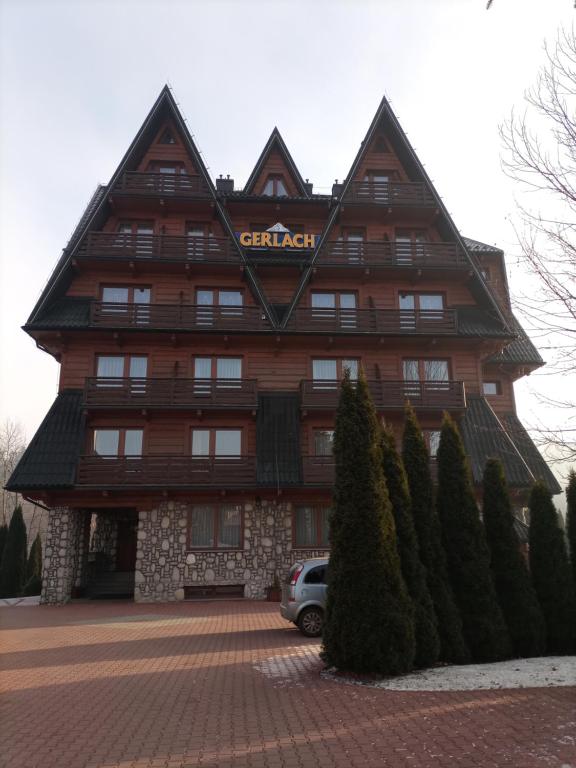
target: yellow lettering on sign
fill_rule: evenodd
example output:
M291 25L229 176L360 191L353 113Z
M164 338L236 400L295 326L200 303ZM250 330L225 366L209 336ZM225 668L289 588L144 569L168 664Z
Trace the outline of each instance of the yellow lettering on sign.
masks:
M252 246L257 247L261 245L261 234L263 233L255 232L254 232L252 236Z
M279 247L278 236L279 235L275 232L273 233L272 234L272 247Z
M303 247L304 238L304 234L298 234L298 233L294 235L293 239L293 243L294 247L299 247L297 248Z
M288 232L284 236L281 246L282 247L293 247L293 243L292 238Z
M271 233L265 231L261 233L261 245L264 246L271 247Z
M314 235L303 235L303 247L306 248L313 248L314 246Z
M240 234L239 240L241 245L244 246L250 246L252 243L252 238L251 234L252 233L244 232Z

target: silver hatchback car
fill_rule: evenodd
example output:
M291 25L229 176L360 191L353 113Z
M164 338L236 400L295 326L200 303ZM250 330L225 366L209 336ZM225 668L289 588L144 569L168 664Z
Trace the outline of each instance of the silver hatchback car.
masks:
M282 587L282 595L280 609L282 617L298 626L299 630L308 637L319 637L322 633L326 596L326 578L328 558L316 558L297 562L292 567Z

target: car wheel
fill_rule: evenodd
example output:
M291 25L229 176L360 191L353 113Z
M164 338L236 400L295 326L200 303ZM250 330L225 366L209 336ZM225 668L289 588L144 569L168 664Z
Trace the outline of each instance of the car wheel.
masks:
M310 607L305 609L299 614L297 625L302 634L308 637L317 637L322 634L323 622L323 612L321 608L315 607Z

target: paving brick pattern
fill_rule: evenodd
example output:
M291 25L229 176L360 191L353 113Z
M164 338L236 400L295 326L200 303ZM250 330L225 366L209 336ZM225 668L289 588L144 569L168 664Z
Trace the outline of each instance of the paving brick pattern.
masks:
M576 689L564 688L439 693L395 692L341 684L321 678L317 643L306 639L279 618L276 604L233 601L155 605L112 602L79 603L62 607L6 608L0 610L2 652L0 730L0 765L4 768L327 768L477 768L576 768Z

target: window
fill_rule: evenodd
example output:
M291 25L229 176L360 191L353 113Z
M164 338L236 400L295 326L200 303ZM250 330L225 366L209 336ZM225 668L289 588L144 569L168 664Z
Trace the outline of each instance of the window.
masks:
M408 359L403 361L403 376L405 381L445 382L449 382L449 364L448 360Z
M333 446L334 430L318 429L314 431L314 455L319 456L333 456Z
M220 358L202 357L196 357L193 362L195 384L194 389L196 394L210 394L212 390L212 380L215 380L215 386L217 390L226 389L238 389L241 385L240 381L242 377L242 359L238 358L224 357Z
M440 439L441 430L428 430L424 429L423 433L430 457L435 459L437 455Z
M232 504L211 505L207 504L195 504L189 512L189 547L197 549L240 549L242 532L242 513L240 505Z
M196 301L197 307L196 312L198 325L203 325L208 326L213 325L214 319L214 306L218 306L221 308L219 313L220 317L242 317L243 296L242 291L238 290L222 289L218 290L212 289L197 289L196 294Z
M109 318L129 315L134 318L136 324L147 324L150 319L150 307L151 289L147 287L121 286L107 286L102 288L102 315ZM137 307L132 308L127 305L137 305Z
M126 429L122 428L112 429L104 428L106 429L95 428L93 435L93 450L95 454L104 457L133 456L138 457L142 455L143 435L143 429Z
M444 300L443 295L439 294L400 293L399 300L400 309L413 311L417 310L421 312L429 312L431 315L444 309Z
M211 230L210 224L206 223L192 222L186 223L186 235L187 239L186 243L187 257L190 259L195 259L204 260L206 253L210 251L219 251L219 245Z
M309 570L306 575L304 581L305 584L318 585L322 585L326 584L326 580L327 566L318 566Z
M501 385L500 381L484 381L482 385L483 387L483 394L489 396L496 396L501 394Z
M357 228L343 228L337 240L347 244L341 247L341 251L349 263L361 263L364 250L364 243L366 239L366 233L365 229Z
M266 181L261 194L268 196L287 196L288 194L282 175L269 175Z
M349 292L320 292L312 291L311 295L312 319L316 321L326 320L332 321L336 318L341 328L354 328L357 324L357 298L355 293Z
M314 359L312 362L312 372L314 385L314 389L329 389L333 390L337 389L346 369L350 371L350 378L357 381L359 369L359 360L355 359Z
M394 171L380 170L368 170L364 177L364 183L361 188L365 195L376 202L387 203L391 200L390 183L395 177Z
M329 516L332 510L328 507L300 506L296 506L294 510L293 521L293 546L298 547L309 548L313 547L326 548L329 546Z
M485 281L490 281L490 270L487 268L480 268L480 273Z
M130 383L130 393L135 394L144 394L147 386L144 380L147 375L147 356L133 356L119 355L115 356L99 355L96 360L96 375L98 379L97 384L98 388L120 388L124 386L122 379L127 378L134 379Z
M400 265L407 264L411 264L415 258L421 260L425 254L425 245L427 241L427 236L425 231L419 230L400 230L396 232L395 241L395 253L396 263Z
M239 457L241 454L241 445L242 429L216 429L212 428L204 429L198 429L194 428L192 431L192 456L197 457L205 457L209 456L224 457L228 458L233 457Z

